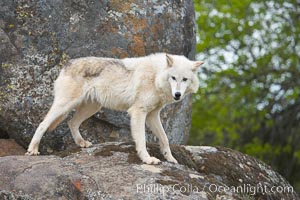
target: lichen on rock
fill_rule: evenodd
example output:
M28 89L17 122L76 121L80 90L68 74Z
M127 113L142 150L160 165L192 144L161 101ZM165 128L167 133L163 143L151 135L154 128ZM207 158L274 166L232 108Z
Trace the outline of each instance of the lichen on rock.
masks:
M175 54L182 54L193 60L195 53L195 34L193 1L147 1L137 0L111 1L71 1L35 0L33 1L0 1L0 8L1 12L0 19L0 111L0 129L4 130L22 146L27 147L38 125L43 119L50 107L53 100L52 94L54 81L57 77L61 68L68 59L86 56L96 56L120 58L146 55L157 52L169 52ZM81 126L83 137L94 143L109 141L130 141L129 117L125 113L112 111L107 109L91 118ZM171 143L178 144L184 144L188 138L190 126L191 97L187 97L182 103L171 105L164 109L161 118ZM66 123L62 123L54 132L43 137L40 150L43 154L47 154L75 147L72 137ZM150 141L156 141L150 133L146 138Z

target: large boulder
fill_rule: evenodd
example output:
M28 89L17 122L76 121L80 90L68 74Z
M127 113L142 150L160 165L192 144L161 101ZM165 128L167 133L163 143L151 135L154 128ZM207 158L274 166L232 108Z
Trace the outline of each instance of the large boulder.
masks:
M193 60L195 52L195 34L193 1L149 1L137 0L85 1L69 0L63 1L48 0L18 1L0 1L0 132L4 132L26 148L38 125L46 114L53 100L52 92L54 79L55 81L61 68L68 59L86 56L99 56L119 58L145 55L155 52L169 52L175 54L182 54ZM82 125L81 129L84 137L95 143L107 141L126 141L130 140L129 118L126 113L105 110L100 112ZM184 144L187 140L190 128L191 98L189 95L183 102L168 106L161 114L163 123L171 143L178 144ZM65 122L50 134L46 134L42 140L41 153L47 153L62 150L75 145ZM152 135L148 135L149 142L155 140Z
M24 156L9 156L0 158L0 199L17 199L21 200L38 199L56 200L61 199L187 199L210 200L238 200L247 199L264 200L268 199L273 200L298 200L299 198L291 186L282 176L275 172L268 166L260 161L248 156L229 149L218 147L171 146L172 151L179 164L164 162L159 165L150 165L142 164L135 151L133 143L107 143L98 144L91 148L83 149L74 149L68 152L61 152L60 155L28 157ZM162 156L159 152L158 145L150 144L148 146L150 153L163 160Z

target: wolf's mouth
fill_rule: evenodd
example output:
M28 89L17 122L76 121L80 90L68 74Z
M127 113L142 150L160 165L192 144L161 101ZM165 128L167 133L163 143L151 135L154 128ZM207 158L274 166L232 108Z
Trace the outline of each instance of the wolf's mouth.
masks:
M180 101L180 97L174 97L174 100L178 101L179 99Z

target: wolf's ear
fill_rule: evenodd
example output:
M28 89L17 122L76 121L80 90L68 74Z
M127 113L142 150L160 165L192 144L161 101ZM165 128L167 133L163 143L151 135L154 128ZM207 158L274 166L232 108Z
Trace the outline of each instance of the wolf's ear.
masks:
M170 56L172 55L166 54L167 64L168 67L172 67L173 63L173 58Z
M201 61L194 61L193 64L192 70L195 71L205 62Z

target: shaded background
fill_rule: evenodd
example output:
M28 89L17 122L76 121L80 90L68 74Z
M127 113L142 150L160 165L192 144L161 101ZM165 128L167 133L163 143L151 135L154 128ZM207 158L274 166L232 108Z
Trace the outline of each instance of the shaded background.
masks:
M229 1L221 0L194 0L195 5L198 30L197 46L198 58L207 62L201 70L201 87L194 99L192 119L192 128L189 143L193 145L219 145L229 147L256 157L266 162L288 179L298 193L300 192L300 111L300 63L299 59L300 53L299 35L300 31L300 1L293 0L283 1L273 1L233 0Z

